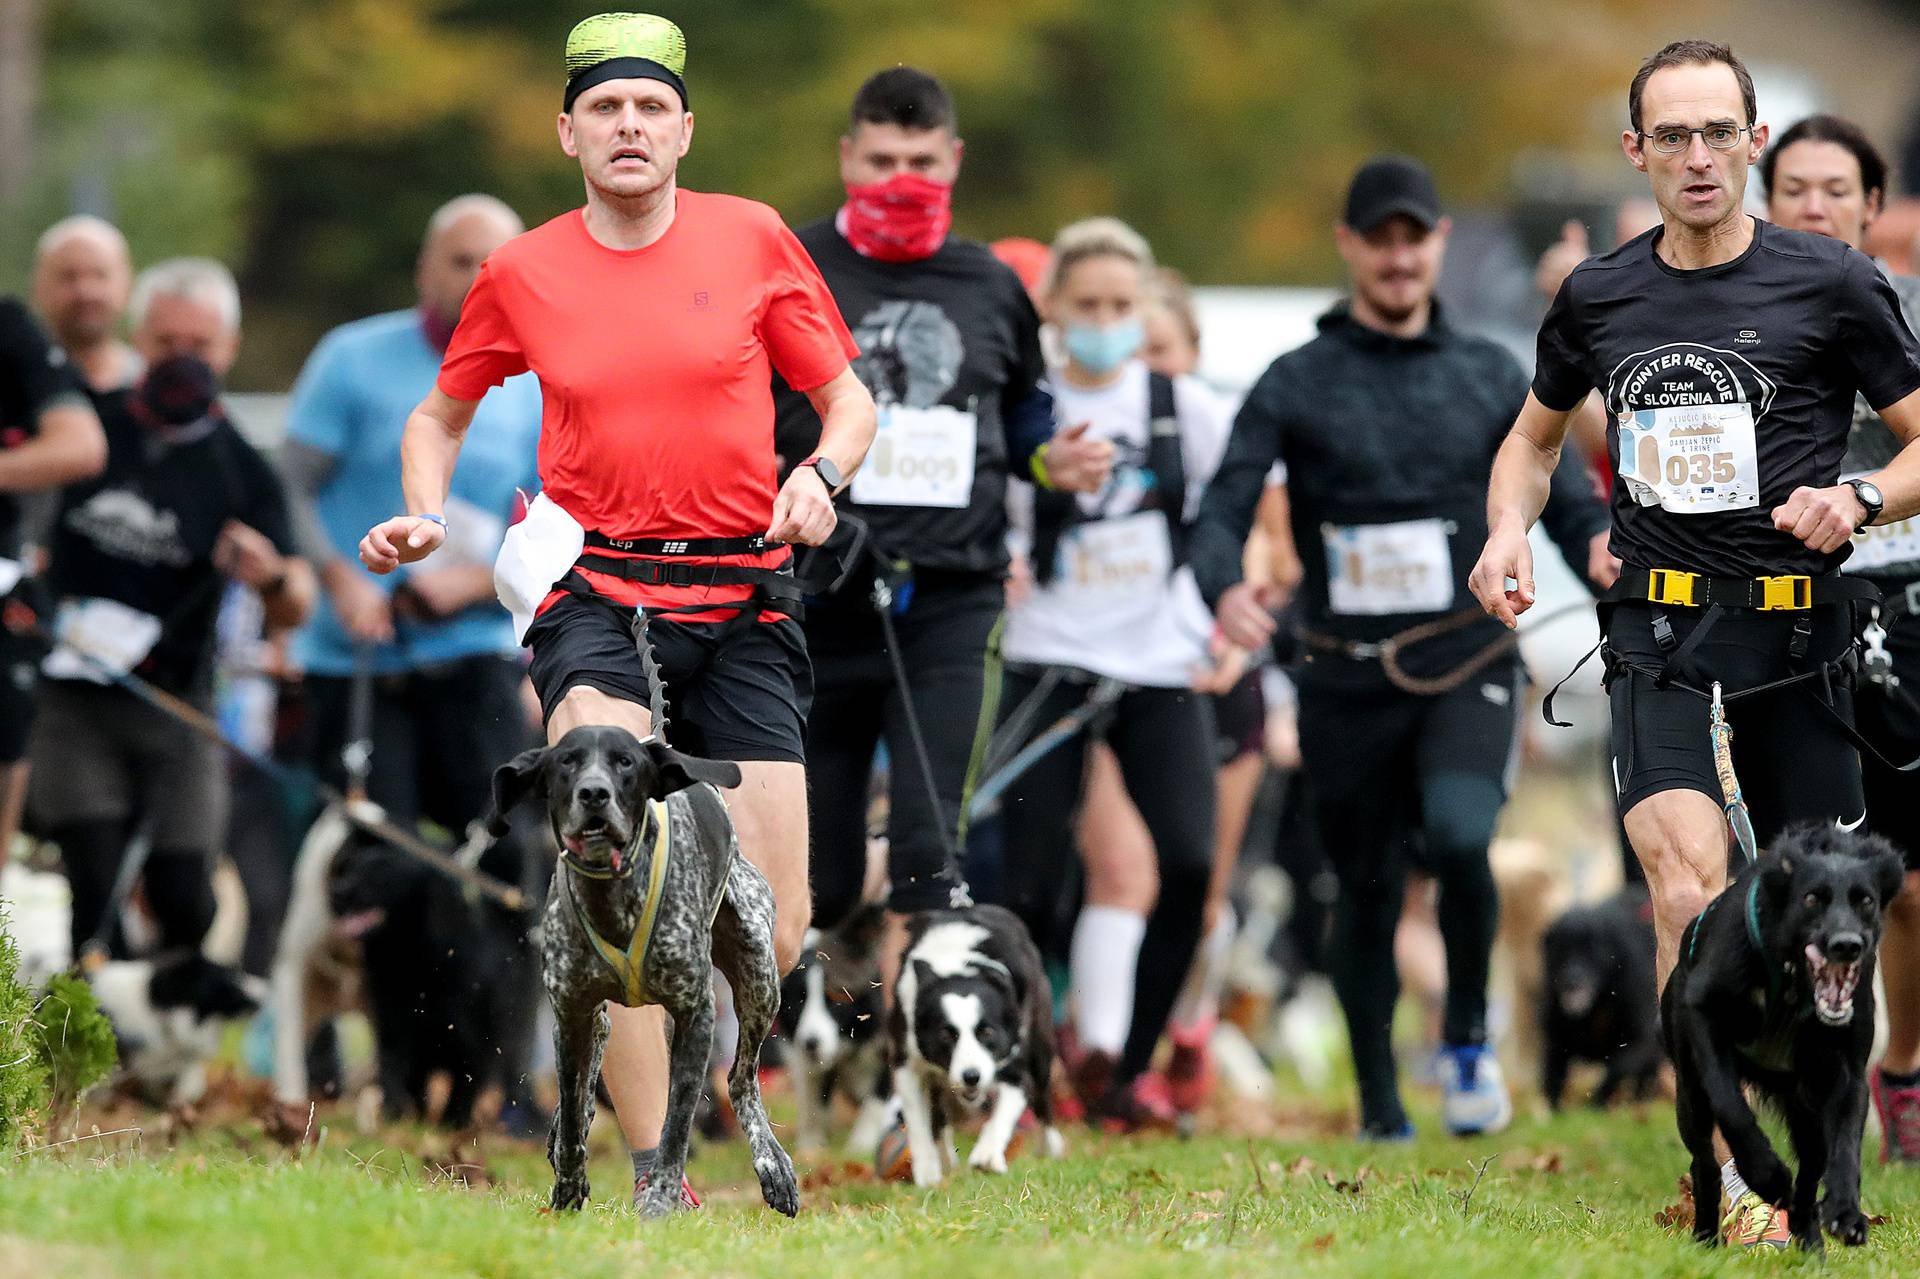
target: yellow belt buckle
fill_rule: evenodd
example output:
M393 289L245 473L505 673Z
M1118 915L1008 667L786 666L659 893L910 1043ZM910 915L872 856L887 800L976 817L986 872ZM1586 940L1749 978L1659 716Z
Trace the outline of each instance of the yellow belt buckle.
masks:
M1761 589L1761 602L1756 606L1759 611L1804 610L1811 607L1811 577L1803 575L1784 575L1755 578Z
M1679 570L1653 569L1649 571L1648 598L1651 603L1688 607L1698 607L1695 596L1700 574Z

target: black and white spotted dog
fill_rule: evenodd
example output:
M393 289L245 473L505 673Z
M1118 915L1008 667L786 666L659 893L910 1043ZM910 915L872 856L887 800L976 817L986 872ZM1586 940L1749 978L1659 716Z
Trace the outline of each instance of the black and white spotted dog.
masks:
M543 920L543 980L554 1011L559 1102L548 1141L554 1173L553 1209L579 1209L588 1199L587 1138L608 1024L605 1005L662 1005L672 1019L668 1105L656 1169L635 1198L644 1216L663 1216L678 1208L695 1108L703 1087L714 1028L713 968L717 966L730 983L739 1022L739 1044L727 1085L767 1204L790 1217L798 1212L798 1187L791 1161L773 1134L757 1084L760 1049L779 1007L779 976L773 947L774 899L766 879L740 854L734 828L717 788L740 784L738 765L682 755L654 736L642 741L620 727L576 727L551 747L526 751L495 772L491 821L499 821L527 794L542 795L562 854Z
M903 1113L915 1185L935 1185L958 1164L950 1128L961 1112L989 1112L967 1163L986 1172L1005 1172L1008 1145L1029 1106L1043 1125L1048 1153L1058 1158L1064 1142L1054 1125L1049 1084L1054 1054L1050 992L1039 955L1020 919L997 905L921 913L912 919L889 1022L889 1056L895 1092Z
M808 931L799 964L784 979L778 1024L787 1049L787 1065L794 1088L796 1145L801 1151L823 1151L834 1098L843 1096L860 1110L845 1143L849 1150L871 1153L888 1126L891 1088L887 1075L884 1013L879 980L878 947L884 922L884 904L869 901L832 929Z

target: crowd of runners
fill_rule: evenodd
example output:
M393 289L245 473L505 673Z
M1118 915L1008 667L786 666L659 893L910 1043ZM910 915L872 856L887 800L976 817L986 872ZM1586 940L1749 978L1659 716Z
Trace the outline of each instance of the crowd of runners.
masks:
M1729 835L1711 728L1724 711L1757 845L1805 819L1867 827L1920 851L1908 757L1920 751L1920 591L1919 287L1858 252L1888 190L1886 162L1857 126L1819 115L1770 137L1745 68L1724 46L1682 41L1650 57L1632 81L1624 154L1649 180L1650 214L1608 253L1556 246L1540 273L1552 300L1530 375L1501 345L1456 326L1434 298L1452 225L1422 163L1384 155L1354 173L1332 233L1349 286L1308 343L1278 358L1237 404L1196 377L1201 332L1186 285L1126 223L1094 215L1038 242L973 243L950 232L965 157L957 105L933 74L883 69L855 94L837 160L847 198L834 215L792 230L766 205L677 186L694 133L685 38L665 19L610 13L570 37L558 143L581 164L587 203L531 229L495 198L463 195L435 213L418 257L418 307L342 326L315 348L290 399L287 440L271 464L233 426L220 389L240 340L240 294L218 262L175 258L134 273L124 239L98 218L68 218L39 241L31 305L0 305L1 859L20 824L57 852L73 893L72 945L121 954L130 857L162 946L198 947L215 919L214 862L232 851L255 910L249 962L270 956L292 857L274 800L190 719L264 676L289 679L271 743L272 707L228 718L229 735L459 839L486 809L491 770L527 744L587 723L654 728L632 618L645 613L678 749L742 766L729 806L742 848L773 886L780 963L866 906L882 909L877 970L890 988L913 913L995 900L1020 916L1057 981L1067 1084L1087 1119L1119 1132L1172 1126L1203 1103L1254 793L1298 707L1292 809L1338 889L1314 939L1347 1021L1362 1141L1411 1138L1392 1035L1410 876L1432 884L1446 977L1434 1063L1450 1132L1494 1133L1512 1122L1514 1097L1489 1042L1489 970L1501 908L1488 850L1514 779L1529 683L1511 633L1534 605L1533 522L1599 603L1612 730L1609 779L1652 904L1662 982L1687 927L1727 879ZM1920 1160L1920 889L1890 909L1883 955L1890 1039L1872 1089L1890 1158ZM603 1078L643 1182L660 1139L667 1066L658 1010L615 1010ZM476 852L474 864L538 893L552 852L537 821ZM1782 1239L1786 1225L1726 1164L1730 1239ZM380 863L415 887L390 899L368 947L432 909L428 871ZM1768 216L1744 213L1756 166Z

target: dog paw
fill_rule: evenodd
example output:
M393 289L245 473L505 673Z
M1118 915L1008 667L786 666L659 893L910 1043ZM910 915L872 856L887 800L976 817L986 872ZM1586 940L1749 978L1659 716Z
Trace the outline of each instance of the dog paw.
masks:
M776 1149L772 1158L755 1159L755 1168L760 1184L764 1202L772 1209L790 1218L797 1216L799 1204L799 1188L793 1165L784 1152Z
M1008 1168L1004 1150L988 1150L982 1147L976 1147L971 1153L968 1161L969 1167L981 1171L997 1174L1005 1174Z
M941 1162L937 1156L926 1161L914 1160L912 1166L912 1176L914 1185L919 1188L930 1188L940 1185L942 1178Z
M1856 1208L1843 1208L1827 1213L1827 1228L1840 1242L1849 1247L1862 1246L1868 1241L1869 1223L1865 1215Z
M589 1183L586 1175L557 1177L551 1193L550 1206L553 1211L579 1211L587 1202L589 1195Z

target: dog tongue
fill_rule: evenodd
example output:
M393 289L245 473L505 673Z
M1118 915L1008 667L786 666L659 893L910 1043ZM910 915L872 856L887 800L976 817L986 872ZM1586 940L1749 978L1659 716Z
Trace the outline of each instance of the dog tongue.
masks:
M622 870L624 853L620 848L616 847L611 851L611 865L614 872L618 873Z

